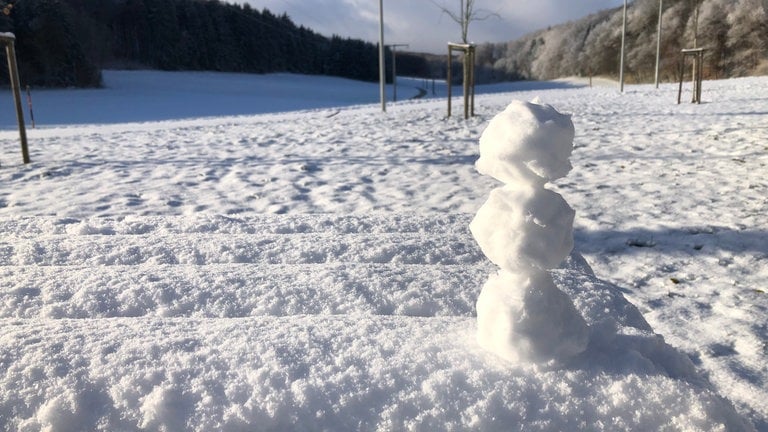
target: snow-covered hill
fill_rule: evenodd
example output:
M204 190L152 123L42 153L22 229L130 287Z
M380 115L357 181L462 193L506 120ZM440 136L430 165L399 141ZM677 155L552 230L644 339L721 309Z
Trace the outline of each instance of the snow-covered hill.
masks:
M705 82L703 105L675 105L677 87L630 87L624 95L609 88L562 88L478 96L478 118L444 119L444 99L398 103L383 115L376 105L233 117L44 127L29 131L33 164L21 166L16 133L11 128L0 132L0 369L0 429L7 430L683 430L768 430L766 257L768 114L764 94L768 78ZM512 100L538 97L573 116L576 132L573 171L553 187L576 209L576 254L552 275L589 324L593 344L570 364L548 368L506 362L480 349L475 340L474 302L487 275L494 270L468 232L469 221L496 183L474 171L478 139L488 120Z

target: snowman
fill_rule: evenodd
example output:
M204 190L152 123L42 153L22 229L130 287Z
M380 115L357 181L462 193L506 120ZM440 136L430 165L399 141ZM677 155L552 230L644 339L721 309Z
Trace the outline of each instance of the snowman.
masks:
M547 183L563 177L571 170L570 157L573 149L574 127L569 115L562 114L550 106L536 100L532 102L513 101L507 108L492 119L480 138L480 157L476 163L476 170L499 181L504 185L493 190L470 224L470 230L486 256L501 269L488 278L477 301L478 341L482 347L509 361L557 365L585 351L589 338L588 326L568 296L557 288L548 270L556 268L567 258L573 247L573 223L575 212L559 194L545 187Z

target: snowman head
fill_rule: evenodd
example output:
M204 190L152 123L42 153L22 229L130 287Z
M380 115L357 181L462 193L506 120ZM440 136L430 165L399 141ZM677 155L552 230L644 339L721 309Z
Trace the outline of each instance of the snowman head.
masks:
M480 156L476 165L478 170L483 174L491 176L506 184L522 182L526 184L545 183L565 176L572 168L569 159L573 149L574 128L570 115L562 114L551 106L535 100L531 102L514 101L508 105L506 109L492 119L480 138Z

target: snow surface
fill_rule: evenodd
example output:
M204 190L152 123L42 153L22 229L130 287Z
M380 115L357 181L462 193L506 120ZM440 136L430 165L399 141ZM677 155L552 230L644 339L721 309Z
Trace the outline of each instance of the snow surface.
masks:
M325 76L304 76L292 74L274 74L260 75L233 73L187 72L182 75L167 72L105 70L102 74L105 88L78 90L40 89L32 88L28 95L24 90L22 96L26 122L30 125L33 116L37 127L70 124L102 124L155 121L203 117L234 116L347 106L363 104L379 103L379 84ZM444 82L398 77L397 96L400 101L415 98L445 97L448 92ZM489 93L536 88L570 88L584 84L575 80L554 82L516 82L479 86L476 93ZM7 103L0 105L0 129L16 128L16 116L10 92L2 92ZM390 84L386 86L388 105L393 106L394 87ZM453 88L453 95L462 93L459 86ZM32 105L32 117L29 113L30 101Z
M675 104L677 86L629 86L623 95L612 88L579 88L556 83L538 90L479 95L474 119L444 118L445 99L400 102L383 115L377 105L331 108L249 101L260 110L307 109L284 113L220 112L218 96L189 90L165 95L163 122L123 123L147 119L126 106L124 89L49 91L52 101L94 97L93 111L63 103L47 113L35 97L40 128L29 130L32 164L23 166L12 119L0 134L0 430L548 430L768 430L768 296L768 208L766 169L768 142L768 77L704 82L704 105ZM477 346L474 303L487 276L495 270L471 237L467 226L497 181L477 173L478 139L492 117L514 100L531 100L535 95L574 117L573 171L550 186L575 209L575 254L550 274L590 327L590 346L569 364L551 368L509 363ZM160 73L123 73L135 99L149 100L158 90L142 80ZM275 80L294 79L310 99L314 78L279 77ZM198 74L168 74L168 82L197 81ZM191 100L209 111L188 112Z

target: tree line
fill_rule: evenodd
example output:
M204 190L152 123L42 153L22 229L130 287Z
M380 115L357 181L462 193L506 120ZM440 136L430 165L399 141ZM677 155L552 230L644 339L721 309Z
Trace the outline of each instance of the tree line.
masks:
M329 75L369 81L378 80L378 50L375 44L334 35L329 38L293 23L289 17L242 5L210 0L0 0L0 32L15 32L22 85L61 87L83 87L100 86L100 70L106 68L147 68L165 70L201 70L256 73L286 72ZM768 73L768 0L664 0L662 14L661 77L668 82L678 78L681 49L696 46L706 48L704 74L707 79ZM582 19L544 29L510 42L480 44L476 51L476 79L478 83L523 79L550 79L565 76L617 76L621 37L622 7L591 14ZM629 6L626 45L626 79L631 82L650 82L654 77L659 0L634 0ZM443 79L446 71L446 56L398 52L398 75ZM0 67L0 81L8 82L7 71Z
M704 78L719 78L768 74L768 0L663 0L660 74L662 80L671 81L678 79L682 49L694 47L705 48ZM593 14L583 19L544 29L508 43L484 44L477 48L477 62L490 78L512 73L524 79L550 79L567 76L618 76L623 12L622 7ZM659 0L634 0L628 7L625 63L626 79L631 82L653 82L655 72Z
M339 36L326 37L296 24L285 14L277 15L266 9L259 11L246 4L240 5L211 0L16 0L6 3L7 14L0 14L0 31L15 33L19 70L23 84L56 87L92 87L101 85L100 70L104 68L147 68L165 70L200 70L255 73L284 72L331 75L360 80L374 81L378 79L378 47L374 44ZM0 79L7 81L7 70Z

